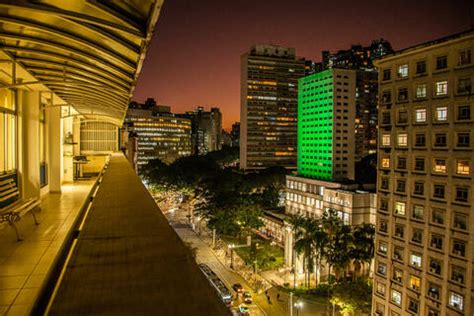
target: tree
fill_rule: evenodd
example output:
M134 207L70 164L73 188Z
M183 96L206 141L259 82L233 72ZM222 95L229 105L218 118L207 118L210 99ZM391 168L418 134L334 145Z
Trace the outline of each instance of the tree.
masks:
M350 252L350 256L354 261L355 270L354 277L354 281L357 277L357 272L361 270L361 267L364 273L364 263L369 267L368 271L370 271L370 267L372 260L374 256L374 248L375 229L374 225L365 223L355 227L352 234L353 236L353 246Z
M372 291L372 287L370 283L362 281L358 281L356 282L345 282L337 285L333 287L332 291L332 295L331 302L339 307L343 316L354 315L357 313L370 313L371 307Z
M305 285L309 287L310 281L310 276L314 269L315 245L314 237L313 232L317 229L318 225L317 221L311 218L304 218L301 223L300 228L296 230L294 248L297 254L303 254L303 261L305 276Z

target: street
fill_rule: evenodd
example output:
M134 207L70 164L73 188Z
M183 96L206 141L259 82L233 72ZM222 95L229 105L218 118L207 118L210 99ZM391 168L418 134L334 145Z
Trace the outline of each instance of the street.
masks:
M184 212L177 211L165 212L165 215L168 219L171 225L183 241L196 250L196 261L199 263L205 263L213 270L229 289L235 297L236 292L232 288L233 283L240 283L244 289L252 294L253 303L249 305L251 315L283 316L290 315L288 307L289 295L284 292L279 292L276 288L272 287L266 291L270 299L269 301L264 291L260 295L253 291L249 283L237 273L230 269L230 258L218 257L208 244L189 226L189 220ZM301 305L298 310L294 309L294 316L321 316L326 315L325 306L309 301L300 299ZM233 307L237 308L240 302L233 301ZM280 295L279 299L276 298L279 293Z

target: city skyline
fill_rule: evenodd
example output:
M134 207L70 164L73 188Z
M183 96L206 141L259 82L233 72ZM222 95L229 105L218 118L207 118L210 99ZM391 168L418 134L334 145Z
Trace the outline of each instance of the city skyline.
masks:
M351 5L351 14L344 13L344 20L339 19L340 10L336 8L349 6L348 0L335 3L317 3L301 0L298 7L293 3L291 8L302 7L307 8L288 15L288 7L285 1L273 1L271 8L261 2L240 1L236 3L223 3L215 1L198 2L178 1L164 3L163 14L156 25L159 30L151 44L138 84L134 92L133 100L142 102L148 97L155 97L158 103L170 105L176 113L187 111L198 105L219 107L223 114L223 128L229 131L233 122L240 121L240 56L255 44L273 44L296 48L296 54L300 57L320 61L322 50L335 51L348 48L353 44L369 45L372 40L383 38L389 41L396 51L416 44L466 30L472 25L473 4L467 1L418 3L401 1L394 4L387 1L362 4L355 8ZM315 12L325 12L317 20ZM351 27L354 23L362 27ZM366 17L361 21L360 16Z

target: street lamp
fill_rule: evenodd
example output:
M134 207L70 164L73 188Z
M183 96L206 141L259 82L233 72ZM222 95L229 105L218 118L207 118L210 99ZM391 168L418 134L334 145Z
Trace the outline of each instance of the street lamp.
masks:
M294 303L294 305L296 308L296 316L299 316L299 310L303 307L303 303L302 301L298 301Z

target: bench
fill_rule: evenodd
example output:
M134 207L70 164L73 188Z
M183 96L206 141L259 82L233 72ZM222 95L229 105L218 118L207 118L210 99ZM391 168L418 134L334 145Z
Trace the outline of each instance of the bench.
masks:
M22 240L17 227L16 224L26 213L31 213L37 226L39 222L34 211L40 210L40 203L38 199L30 198L32 199L19 199L19 191L16 182L16 175L12 175L9 175L0 177L0 224L7 223L14 228L18 241Z

